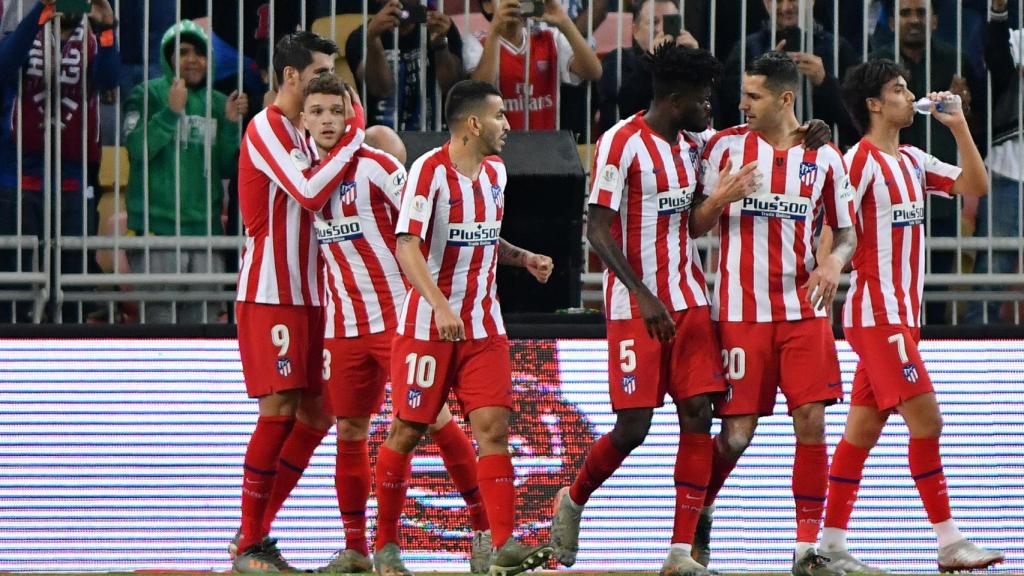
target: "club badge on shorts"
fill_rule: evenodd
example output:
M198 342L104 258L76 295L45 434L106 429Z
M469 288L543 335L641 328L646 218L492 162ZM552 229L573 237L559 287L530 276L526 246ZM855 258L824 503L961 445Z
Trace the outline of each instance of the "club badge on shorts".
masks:
M622 388L624 392L628 395L633 394L636 390L636 379L635 375L624 375L622 378Z
M418 408L421 404L422 399L422 395L421 391L417 390L409 390L407 396L407 404L410 409L414 409Z
M291 363L289 358L285 357L279 357L276 362L276 368L279 374L283 377L288 377L292 372L292 368Z
M909 363L903 366L903 373L904 377L909 383L913 384L918 381L918 373L916 367L913 363Z

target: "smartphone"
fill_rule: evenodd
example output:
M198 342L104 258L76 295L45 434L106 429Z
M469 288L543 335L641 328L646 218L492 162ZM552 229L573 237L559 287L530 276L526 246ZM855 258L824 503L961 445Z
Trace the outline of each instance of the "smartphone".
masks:
M521 12L524 16L529 17L538 18L542 17L545 11L545 5L544 0L524 0L520 2Z
M56 11L66 14L81 14L91 12L91 0L57 0L55 7Z
M673 38L678 38L682 30L682 18L680 14L669 14L662 17L663 32L664 34Z
M420 4L411 5L405 6L401 12L400 19L403 23L422 24L427 22L427 8Z

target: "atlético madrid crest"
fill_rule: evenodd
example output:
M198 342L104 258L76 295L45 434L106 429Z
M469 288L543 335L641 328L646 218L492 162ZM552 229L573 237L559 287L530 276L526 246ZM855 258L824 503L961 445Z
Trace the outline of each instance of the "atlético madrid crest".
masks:
M277 359L276 363L276 367L279 374L283 377L287 377L291 374L292 370L290 359L286 357L282 357Z
M636 390L636 379L635 375L625 375L622 379L622 388L624 392L628 395L633 394Z
M421 403L422 397L421 391L412 389L408 391L407 398L407 404L410 409L415 409L419 407Z
M352 204L356 198L356 183L353 181L349 181L341 183L341 200L343 204L348 205Z
M806 186L811 186L815 183L817 175L817 165L812 162L802 162L800 166L800 178L802 183Z
M502 192L501 187L497 184L492 184L491 189L492 197L495 203L499 208L502 207Z
M903 373L904 377L908 382L913 384L917 382L919 377L916 367L913 363L908 363L903 366Z

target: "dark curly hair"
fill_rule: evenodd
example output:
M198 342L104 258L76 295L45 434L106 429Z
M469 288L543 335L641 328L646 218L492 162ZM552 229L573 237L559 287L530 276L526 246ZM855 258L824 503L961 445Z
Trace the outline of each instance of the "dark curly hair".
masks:
M642 65L651 74L653 81L653 90L655 98L661 98L682 90L698 90L716 86L720 81L723 70L722 65L709 51L677 45L673 43L664 43L642 57Z
M275 78L279 86L282 82L285 67L291 67L301 72L313 62L313 53L321 53L334 56L338 51L338 46L331 40L322 37L308 31L297 31L281 38L275 46L273 60Z
M902 76L907 77L906 69L901 65L889 59L873 59L849 69L845 77L841 90L842 99L855 125L862 133L866 133L870 127L870 115L865 101L869 98L879 98L885 84L895 78Z

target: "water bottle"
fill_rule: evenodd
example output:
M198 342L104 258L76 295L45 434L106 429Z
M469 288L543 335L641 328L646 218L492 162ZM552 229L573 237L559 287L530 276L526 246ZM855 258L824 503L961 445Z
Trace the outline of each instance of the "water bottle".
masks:
M935 104L935 110L940 112L953 113L960 110L961 106L961 100L960 96L954 94L949 96L938 102L936 102L927 97L923 97L914 103L914 108L917 113L925 115L930 115L932 111L932 105Z

